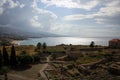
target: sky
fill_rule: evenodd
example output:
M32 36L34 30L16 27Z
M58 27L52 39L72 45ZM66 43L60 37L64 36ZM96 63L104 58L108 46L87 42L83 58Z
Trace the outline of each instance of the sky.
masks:
M43 31L44 32L48 32L56 34L73 36L86 37L111 37L115 36L120 37L120 0L0 0L0 27L10 27L28 31L32 31L39 32Z

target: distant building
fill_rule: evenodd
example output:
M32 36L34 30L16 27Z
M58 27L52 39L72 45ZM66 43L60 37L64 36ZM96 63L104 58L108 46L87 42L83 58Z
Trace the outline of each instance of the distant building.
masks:
M120 48L120 39L113 39L109 41L109 47L112 48Z

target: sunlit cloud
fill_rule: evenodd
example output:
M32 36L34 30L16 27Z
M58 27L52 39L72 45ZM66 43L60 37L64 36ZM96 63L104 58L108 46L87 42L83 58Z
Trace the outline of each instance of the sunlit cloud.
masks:
M88 10L90 10L96 6L99 2L100 1L96 0L87 1L83 3L82 4L82 0L42 0L40 1L48 6L45 7L54 6L58 7L71 8L78 8Z
M15 0L0 0L0 14L1 14L7 9L12 9L17 7L22 8L26 5L25 4L21 4L18 0L14 1Z
M38 16L34 16L30 21L31 25L34 27L42 27L40 22L38 20Z
M95 15L91 15L79 14L74 14L72 15L68 15L63 18L63 19L67 21L76 20L81 20L91 18L95 17L93 16Z
M0 8L0 16L3 12L3 8Z
M25 7L25 4L21 4L20 7L21 8Z
M33 11L39 14L49 14L52 18L56 19L57 17L57 15L56 15L52 12L51 11L39 8L37 4L40 3L36 1L38 0L34 0L32 5L31 5L34 10Z
M86 19L93 19L97 22L95 23L104 24L112 24L117 25L118 24L119 26L120 22L119 23L120 15L120 8L119 10L120 4L119 6L120 2L119 0L115 0L117 1L113 1L110 3L108 3L104 6L106 7L99 8L101 9L97 12L95 12L91 14L92 13L88 14L76 14L64 16L63 19L67 21L81 20Z

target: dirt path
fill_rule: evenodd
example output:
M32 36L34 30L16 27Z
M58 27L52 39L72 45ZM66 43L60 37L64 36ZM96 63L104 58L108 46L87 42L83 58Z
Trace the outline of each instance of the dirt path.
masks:
M15 74L12 74L8 73L8 77L9 76L21 79L22 80L36 80L34 79L23 76Z
M47 57L47 61L46 65L45 63L43 67L39 72L42 78L45 78L43 79L48 80L45 74L44 75L44 70L48 67L50 60L50 56Z

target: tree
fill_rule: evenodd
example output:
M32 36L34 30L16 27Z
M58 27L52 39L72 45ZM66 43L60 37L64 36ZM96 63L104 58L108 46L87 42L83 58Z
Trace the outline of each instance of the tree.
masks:
M39 63L40 61L40 55L36 54L35 54L31 57L33 57L33 62L35 63Z
M10 41L8 40L2 40L0 43L0 45L4 46L11 45Z
M46 43L44 41L43 46L43 50L45 51L47 47Z
M95 42L93 40L90 44L90 47L95 47Z
M22 55L26 55L28 53L25 51L23 51L19 54Z
M0 52L0 69L2 67L3 63L2 64L3 60L3 57L1 51Z
M0 74L4 74L5 78L5 80L9 80L8 79L7 73L9 72L9 68L4 66L4 68L3 66L0 70Z
M41 49L41 44L40 41L37 45L37 49Z
M11 51L10 60L10 64L12 67L17 65L16 55L15 48L12 44Z
M29 55L28 55L26 51L22 51L20 55L19 54L19 59L20 65L24 66L28 66L27 65L32 63L33 62L33 58Z
M3 48L3 61L5 66L8 66L9 64L9 56L7 51L4 45Z

